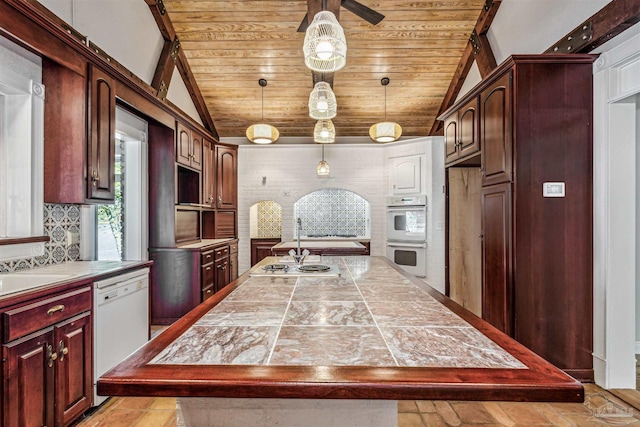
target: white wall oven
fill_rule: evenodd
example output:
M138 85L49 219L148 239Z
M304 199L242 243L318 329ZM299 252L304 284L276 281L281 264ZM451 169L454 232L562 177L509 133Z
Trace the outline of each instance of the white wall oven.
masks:
M400 197L396 196L387 197L387 258L411 274L422 277L426 275L427 205L426 195Z

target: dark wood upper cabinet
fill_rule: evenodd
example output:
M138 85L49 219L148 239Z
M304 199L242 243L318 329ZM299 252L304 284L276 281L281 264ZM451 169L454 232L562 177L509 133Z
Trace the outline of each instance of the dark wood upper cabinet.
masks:
M90 65L89 72L89 81L88 102L89 110L88 125L87 174L88 178L87 199L113 201L115 193L115 128L116 124L115 113L116 98L115 93L115 80L111 77L97 68Z
M455 111L449 112L444 120L445 162L448 165L473 163L480 151L479 127L478 104L478 98L475 97ZM473 158L472 162L467 161L471 158Z
M216 187L216 207L219 209L235 209L237 206L237 149L225 146L216 146L216 168L217 172Z
M480 100L482 108L480 128L482 133L483 169L483 185L490 185L505 182L510 182L512 178L512 104L511 88L512 73L508 71L480 93Z
M202 156L203 138L201 134L191 129L181 122L177 121L176 124L176 162L182 165L190 167L196 170L201 170L202 166Z
M482 318L509 335L512 335L513 309L512 227L511 184L506 183L482 188L482 245L483 275Z
M204 139L203 143L202 176L202 204L215 206L215 194L216 190L215 181L216 176L215 167L216 162L214 145L208 140Z

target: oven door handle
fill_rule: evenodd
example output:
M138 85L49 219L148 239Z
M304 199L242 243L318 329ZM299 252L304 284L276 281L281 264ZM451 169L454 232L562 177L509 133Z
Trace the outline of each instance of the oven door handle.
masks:
M414 248L426 248L426 243L409 243L391 242L387 242L387 246L390 247Z
M387 209L388 212L407 211L421 211L426 209L426 206L422 205L418 206L413 205L415 206L388 206Z

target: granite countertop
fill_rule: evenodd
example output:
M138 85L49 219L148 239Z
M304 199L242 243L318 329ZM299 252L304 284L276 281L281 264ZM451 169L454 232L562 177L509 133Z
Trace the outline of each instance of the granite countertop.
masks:
M76 261L8 273L0 274L0 299L11 296L49 286L95 277L105 276L132 267L149 265L150 261Z
M322 249L327 248L364 248L364 245L356 241L328 240L301 240L301 248L318 248ZM274 249L280 249L297 248L297 241L285 241L277 244L272 247Z
M118 396L147 396L336 399L428 399L550 401L582 401L584 394L580 383L504 334L417 279L406 274L383 257L355 256L322 256L320 263L338 265L340 277L252 277L247 273L201 304L98 380L99 394Z

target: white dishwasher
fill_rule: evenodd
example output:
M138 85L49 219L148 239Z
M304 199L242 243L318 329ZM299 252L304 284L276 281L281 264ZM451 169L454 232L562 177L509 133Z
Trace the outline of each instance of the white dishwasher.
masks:
M107 399L107 396L98 396L96 386L99 377L122 361L128 356L147 342L149 337L149 269L145 268L94 283L94 344L93 348L94 370L94 405L97 406Z

